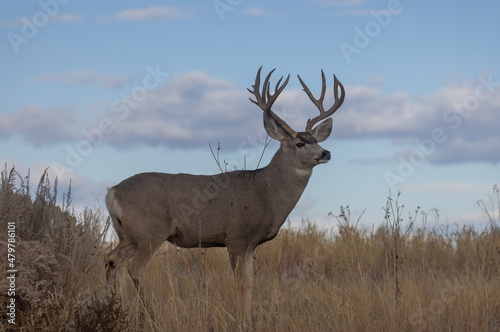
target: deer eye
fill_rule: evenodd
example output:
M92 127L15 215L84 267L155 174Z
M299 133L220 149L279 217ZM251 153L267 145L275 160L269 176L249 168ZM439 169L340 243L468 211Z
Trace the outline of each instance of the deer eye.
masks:
M301 142L300 142L295 145L300 148L301 148L305 146L305 144Z

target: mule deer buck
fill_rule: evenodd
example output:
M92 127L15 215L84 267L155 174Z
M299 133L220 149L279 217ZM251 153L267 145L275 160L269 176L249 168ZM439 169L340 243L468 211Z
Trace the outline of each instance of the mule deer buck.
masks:
M308 121L304 132L296 132L270 109L289 81L290 74L281 86L282 76L277 83L273 94L270 93L270 79L274 69L266 76L260 93L260 81L261 67L257 73L253 90L247 89L254 95L255 100L249 99L264 111L264 127L270 137L280 141L280 147L267 167L251 171L243 170L211 175L168 174L162 173L145 173L134 175L108 190L106 204L120 242L106 257L107 279L111 277L115 268L125 261L132 258L127 270L140 293L143 274L161 244L167 240L179 247L188 248L227 247L231 265L244 292L243 305L250 310L253 275L254 252L257 246L274 238L301 196L316 165L330 161L330 152L322 148L318 143L324 141L332 132L332 120L330 116L342 105L345 95L344 87L334 75L334 105L326 111L323 106L326 88L325 77L322 70L322 90L319 99L315 99L310 90L298 75L299 80L309 98L319 110L319 115Z

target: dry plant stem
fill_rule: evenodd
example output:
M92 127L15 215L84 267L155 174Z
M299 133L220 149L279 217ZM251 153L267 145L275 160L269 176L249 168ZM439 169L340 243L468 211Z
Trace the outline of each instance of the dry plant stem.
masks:
M393 273L395 285L395 299L397 300L401 297L401 292L399 276L399 268L402 263L401 248L403 242L407 234L409 233L413 226L414 219L410 217L409 223L403 234L401 232L403 219L402 216L404 205L400 206L398 200L401 194L402 193L398 192L396 200L393 199L390 192L387 201L385 209L384 208L386 223L390 226L393 242L392 251L391 253L392 257Z
M268 145L271 143L271 139L270 139L268 134L266 134L266 137L264 147L263 149L257 165L256 168L257 169L259 168L261 161Z
M217 156L215 155L213 150L211 146L211 143L209 143L209 147L213 157L222 174L224 172L221 167L219 157L220 147L220 143L218 143L217 154Z
M477 204L488 218L490 223L490 227L495 228L499 228L498 223L500 223L500 190L498 186L494 184L493 189L493 195L488 196L489 204L483 200L477 201Z

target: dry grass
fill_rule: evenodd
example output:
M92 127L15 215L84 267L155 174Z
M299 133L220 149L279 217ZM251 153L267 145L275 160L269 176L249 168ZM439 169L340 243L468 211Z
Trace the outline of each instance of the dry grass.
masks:
M422 213L419 208L407 218L402 218L401 207L397 200L388 200L386 225L375 230L360 229L350 218L349 208L342 208L338 216L339 231L321 229L305 220L299 228L285 227L274 240L260 246L255 256L255 282L253 304L252 326L245 326L238 308L239 295L229 264L228 254L222 249L179 249L166 243L149 267L145 280L146 303L141 302L124 267L118 270L116 295L105 287L103 255L111 247L104 242L106 219L104 212L88 210L85 214L76 218L70 210L70 195L66 195L64 204L56 204L54 190L46 178L42 179L33 198L25 179L5 170L2 174L2 186L0 190L0 241L4 247L7 221L15 220L18 228L17 257L18 273L16 298L18 305L15 327L7 325L5 313L1 310L3 330L22 331L44 330L51 331L238 331L242 330L277 331L498 331L500 324L500 224L497 186L494 190L491 202L483 205L490 225L484 230L476 230L472 226L453 230L427 225L433 213ZM8 298L2 282L0 296L3 311Z

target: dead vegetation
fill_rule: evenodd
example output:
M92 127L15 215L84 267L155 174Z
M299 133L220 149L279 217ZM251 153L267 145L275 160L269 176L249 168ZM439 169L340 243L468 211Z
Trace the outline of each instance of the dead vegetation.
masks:
M407 216L397 199L390 198L386 207L386 224L372 230L359 228L357 220L352 222L349 207L342 207L336 217L339 226L337 231L322 229L305 220L299 228L284 227L273 241L264 244L256 251L252 325L254 331L443 331L497 331L500 323L500 223L499 191L495 185L490 201L478 203L489 226L482 230L471 227L440 228L436 220L436 211L422 212L420 207ZM4 254L7 246L7 222L16 223L16 326L7 323L6 308L8 302L6 278L0 281L1 331L244 331L237 307L238 296L233 275L229 268L227 253L221 249L179 249L169 244L164 245L147 271L145 279L145 292L149 299L146 304L140 301L125 268L118 270L116 293L105 285L103 256L110 248L106 215L100 210L87 210L76 217L71 207L71 187L66 192L61 203L57 201L57 185L50 182L45 172L33 193L27 177L22 177L13 170L3 169L0 192L0 245ZM7 269L5 258L1 263Z
M2 329L10 331L64 331L85 330L89 321L100 324L102 307L108 305L110 312L116 315L117 300L114 294L99 297L100 304L96 302L96 295L103 290L102 263L105 247L106 223L101 211L87 209L77 218L71 208L71 186L63 195L62 203L58 204L57 179L52 185L45 170L33 194L31 190L29 176L23 177L13 169L9 170L5 168L1 173L0 202L0 245L3 258L1 264L7 271L7 224L15 224L15 268L17 272L15 282L16 326L8 324L6 307L11 296L8 296L9 281L3 277L0 282L0 295L2 323ZM93 309L89 312L89 303ZM113 326L121 326L115 322Z

